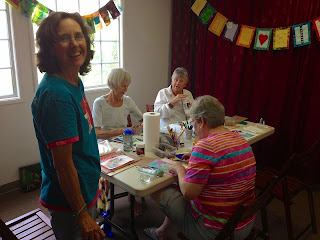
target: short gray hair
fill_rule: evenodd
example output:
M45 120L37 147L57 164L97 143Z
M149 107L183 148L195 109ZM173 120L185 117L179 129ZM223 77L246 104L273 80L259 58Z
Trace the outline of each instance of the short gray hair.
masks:
M114 90L124 85L125 84L130 84L131 82L131 77L129 73L125 70L122 68L116 68L112 69L108 76L107 81L107 83L110 89L113 90Z
M177 75L180 77L184 78L187 84L188 80L188 73L186 69L182 67L179 67L175 69L171 77L172 80L176 74Z
M199 97L194 101L190 110L190 117L198 121L200 117L204 118L208 126L214 128L223 125L225 120L225 109L223 105L215 98L209 95L205 95Z

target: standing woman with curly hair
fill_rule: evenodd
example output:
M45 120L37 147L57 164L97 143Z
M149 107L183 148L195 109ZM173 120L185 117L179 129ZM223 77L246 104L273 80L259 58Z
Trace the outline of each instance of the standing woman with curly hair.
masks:
M100 175L100 161L95 132L91 112L86 99L82 82L78 75L84 75L91 70L90 63L93 57L92 42L82 17L77 13L55 12L42 21L36 35L36 39L39 50L37 54L37 65L40 71L46 73L37 89L31 106L35 131L39 147L42 172L42 181L40 201L42 205L48 209L51 216L51 224L57 239L103 239L105 235L95 220L95 203L97 198L98 182Z

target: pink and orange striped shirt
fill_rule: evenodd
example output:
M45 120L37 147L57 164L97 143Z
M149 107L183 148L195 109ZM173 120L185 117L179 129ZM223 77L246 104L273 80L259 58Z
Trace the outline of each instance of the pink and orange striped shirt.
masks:
M240 204L249 202L254 200L255 179L256 171L256 164L254 155L250 146L244 138L234 131L221 134L213 134L197 142L192 151L185 179L186 182L201 184L206 184L198 197L190 201L189 203L193 216L196 218L201 216L205 225L206 226L214 229L221 230L230 217ZM238 224L236 230L240 230L253 221L254 216Z

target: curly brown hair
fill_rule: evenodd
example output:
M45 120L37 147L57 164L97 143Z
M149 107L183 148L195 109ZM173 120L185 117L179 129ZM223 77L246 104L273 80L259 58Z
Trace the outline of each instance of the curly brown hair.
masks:
M91 69L91 65L90 61L92 60L94 54L94 50L90 49L93 47L93 39L90 38L91 29L86 25L82 17L77 13L58 12L54 12L44 19L38 29L36 35L36 43L39 50L36 55L37 61L37 65L40 72L46 72L52 74L60 72L59 66L56 57L53 55L51 50L53 49L55 43L55 39L57 39L56 29L62 20L68 18L75 20L80 26L83 34L86 40L87 48L87 55L84 63L80 68L79 73L82 75L86 75Z

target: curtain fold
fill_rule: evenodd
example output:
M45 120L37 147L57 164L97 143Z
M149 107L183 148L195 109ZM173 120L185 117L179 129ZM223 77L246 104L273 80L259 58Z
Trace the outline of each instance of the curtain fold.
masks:
M293 48L292 30L290 34L290 46L288 50L273 50L271 41L269 51L259 51L253 49L253 42L250 49L238 46L215 35L208 30L209 25L203 25L200 21L198 16L192 12L191 7L195 0L173 0L171 71L181 65L188 70L190 80L187 87L191 90L195 97L208 94L218 98L224 105L228 116L238 115L248 117L250 121L257 122L263 117L268 125L275 127L275 134L253 145L258 164L277 167L294 152L302 152L312 145L315 140L319 139L320 131L319 123L320 115L319 107L320 101L320 44L313 30L311 34L312 45ZM320 0L288 0L278 1L256 0L223 0L207 0L219 13L238 23L260 28L268 28L287 27L312 20L320 16ZM320 169L319 161L313 165L313 183L320 183L320 179L316 177Z

